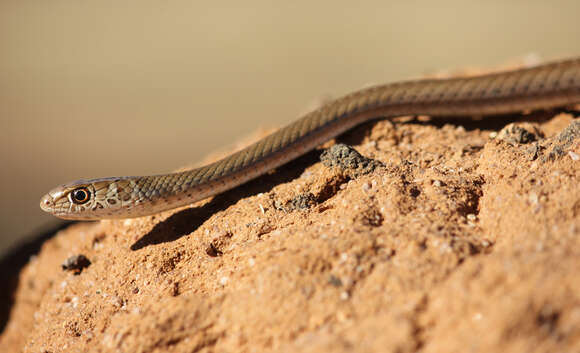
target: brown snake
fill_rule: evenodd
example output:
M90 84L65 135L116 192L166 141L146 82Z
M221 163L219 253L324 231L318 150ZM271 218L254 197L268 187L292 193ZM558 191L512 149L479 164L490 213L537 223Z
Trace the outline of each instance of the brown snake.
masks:
M449 116L462 117L485 116L559 107L580 103L580 57L523 69L467 78L429 79L388 84L362 89L335 100L309 113L285 127L240 151L214 163L188 171L152 176L116 177L78 181L60 186L52 190L41 199L40 205L43 210L61 218L90 220L95 219L140 217L183 206L233 188L259 176L304 154L324 142L364 122L377 118L386 118L407 115Z

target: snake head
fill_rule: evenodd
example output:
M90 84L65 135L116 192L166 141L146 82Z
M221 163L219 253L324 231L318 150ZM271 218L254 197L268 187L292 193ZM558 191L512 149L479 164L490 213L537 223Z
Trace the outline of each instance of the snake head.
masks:
M40 208L44 211L52 214L60 218L76 220L94 220L108 218L115 218L115 211L121 208L128 199L128 193L124 191L130 189L122 187L128 182L121 179L108 179L81 180L59 186L53 189L41 198L40 203Z

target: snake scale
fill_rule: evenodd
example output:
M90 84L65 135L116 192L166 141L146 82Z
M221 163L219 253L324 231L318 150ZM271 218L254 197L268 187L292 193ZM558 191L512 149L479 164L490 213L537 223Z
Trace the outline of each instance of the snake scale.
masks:
M236 187L292 160L361 123L377 118L389 118L406 115L421 115L468 118L514 113L572 105L580 102L580 57L516 70L471 77L443 79L428 79L393 83L366 88L349 94L326 104L257 142L221 160L199 168L181 172L150 176L116 177L77 181L54 188L41 199L40 205L43 210L61 218L85 220L140 217L183 206Z

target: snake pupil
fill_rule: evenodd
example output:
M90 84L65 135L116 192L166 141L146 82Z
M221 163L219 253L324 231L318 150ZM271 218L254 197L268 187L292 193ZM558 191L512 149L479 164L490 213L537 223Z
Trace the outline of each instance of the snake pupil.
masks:
M88 201L90 193L89 192L86 188L80 188L73 190L73 191L71 195L72 201L77 204L82 204Z

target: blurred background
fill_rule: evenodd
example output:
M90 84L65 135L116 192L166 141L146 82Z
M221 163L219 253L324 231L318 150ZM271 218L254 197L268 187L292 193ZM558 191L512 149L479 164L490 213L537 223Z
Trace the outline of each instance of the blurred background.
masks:
M322 96L337 96L366 85L415 77L445 68L492 67L529 55L550 59L580 54L580 1L513 0L365 1L215 1L1 0L0 11L0 254L56 222L56 218L43 214L38 206L39 198L53 186L80 178L160 173L193 163L215 149L220 149L262 127L275 127L290 122Z

